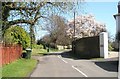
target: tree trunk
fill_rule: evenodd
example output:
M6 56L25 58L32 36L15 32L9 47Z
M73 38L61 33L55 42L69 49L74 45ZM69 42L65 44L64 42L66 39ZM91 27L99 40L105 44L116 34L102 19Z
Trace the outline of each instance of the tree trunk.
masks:
M35 44L35 36L34 29L34 25L30 25L30 31L31 43L31 47L32 49L32 45Z

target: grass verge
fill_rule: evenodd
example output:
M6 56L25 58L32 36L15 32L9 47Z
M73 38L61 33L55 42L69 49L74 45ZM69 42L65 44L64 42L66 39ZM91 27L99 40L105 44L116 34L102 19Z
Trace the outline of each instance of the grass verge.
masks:
M20 59L8 65L5 65L2 70L2 77L25 77L29 75L36 66L37 62L37 60L31 59L22 59L24 58Z
M41 55L49 53L46 51L48 50L42 49L38 49L34 48L33 50L32 48L32 53L30 54L35 55Z
M32 55L41 55L41 56L45 54L49 54L51 52L61 52L65 50L62 50L54 49L50 48L48 53L47 50L48 49L38 49L34 48L33 50L32 48Z
M49 48L49 52L48 53L48 49L47 46L45 50L43 45L38 45L34 44L33 47L32 51L32 55L42 55L49 54L50 51L51 52L61 52L65 50L66 49L60 50L52 48Z
M90 58L92 59L88 59L91 60L104 60L104 58Z

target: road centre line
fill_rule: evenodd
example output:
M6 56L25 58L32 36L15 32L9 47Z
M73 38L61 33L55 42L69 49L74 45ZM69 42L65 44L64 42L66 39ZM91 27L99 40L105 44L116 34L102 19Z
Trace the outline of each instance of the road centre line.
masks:
M79 72L86 77L88 77L88 76L77 68L73 66L71 67L73 68Z
M87 75L74 66L71 67L76 70L83 75L83 76L88 77ZM69 63L61 58L63 57L58 56L58 58L59 58L65 63Z
M59 58L65 63L69 63L63 59L59 56L57 57Z

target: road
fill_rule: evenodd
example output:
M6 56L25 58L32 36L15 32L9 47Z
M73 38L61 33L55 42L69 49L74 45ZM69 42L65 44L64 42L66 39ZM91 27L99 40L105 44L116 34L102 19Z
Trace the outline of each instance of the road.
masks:
M117 65L115 61L107 60L96 60L80 59L75 59L71 57L69 53L64 53L61 52L57 53L52 53L48 55L42 56L33 57L33 58L37 58L39 61L39 62L36 68L30 76L31 77L117 77Z

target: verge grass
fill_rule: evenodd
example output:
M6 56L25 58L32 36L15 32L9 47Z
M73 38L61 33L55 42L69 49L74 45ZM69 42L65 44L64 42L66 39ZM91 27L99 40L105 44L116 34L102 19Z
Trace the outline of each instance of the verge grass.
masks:
M33 50L32 48L32 55L41 55L49 53L46 51L48 50L42 49L38 49L34 48Z
M32 54L30 55L40 55L49 54L50 51L51 52L56 52L58 50L56 49L49 48L49 52L48 53L48 49L47 46L45 50L43 45L33 45Z
M16 61L2 67L2 77L27 77L33 70L36 66L37 62L37 60L33 59L26 59L20 58L22 59L16 60Z

